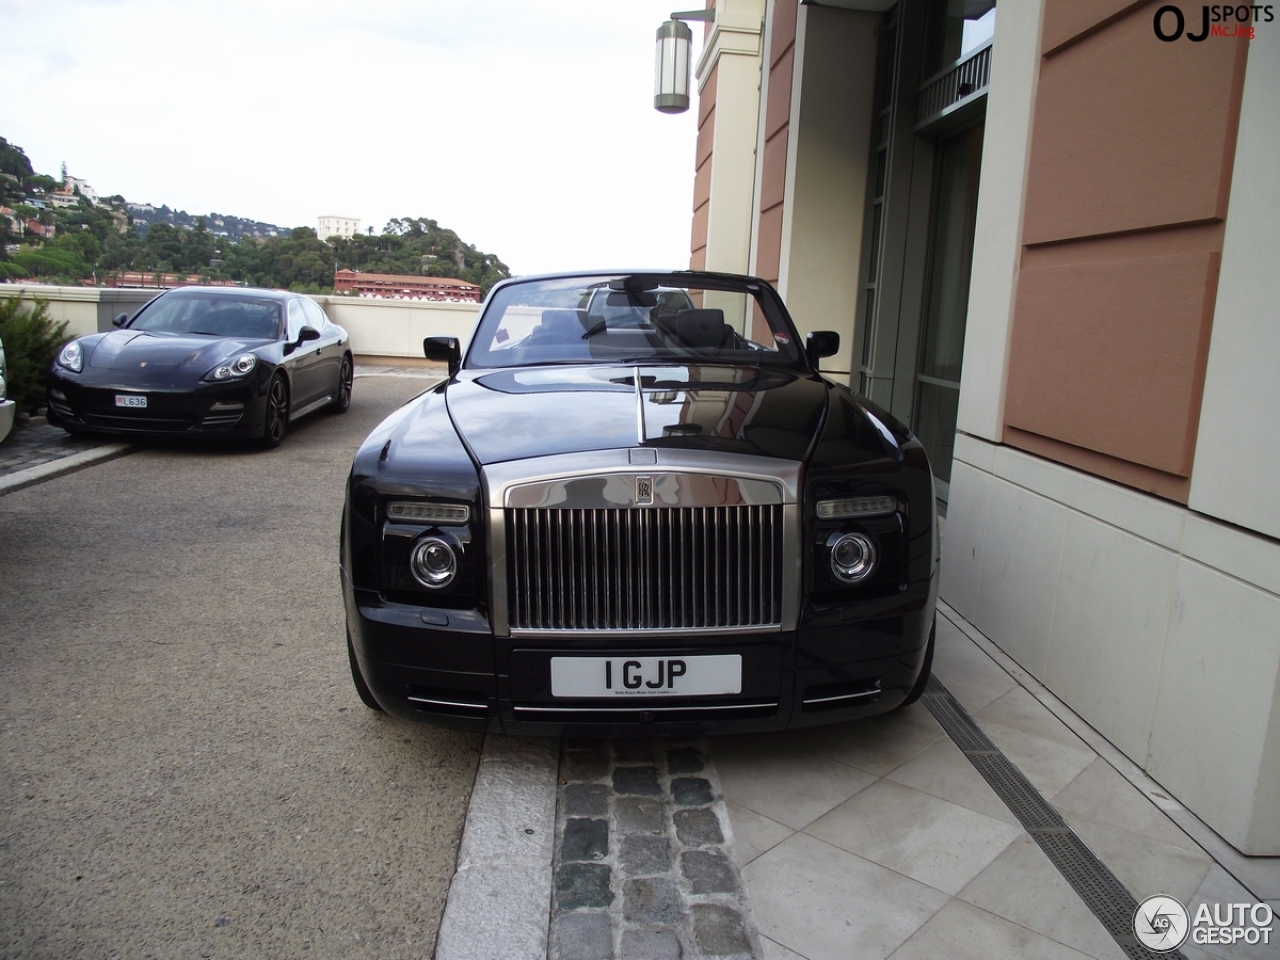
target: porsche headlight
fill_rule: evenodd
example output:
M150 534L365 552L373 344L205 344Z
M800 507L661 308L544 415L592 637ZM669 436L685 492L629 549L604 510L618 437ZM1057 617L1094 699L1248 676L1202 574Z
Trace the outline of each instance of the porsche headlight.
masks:
M83 350L78 340L72 340L65 345L59 353L57 361L60 366L77 373L82 372L84 359Z
M219 366L206 375L206 379L220 381L245 376L255 368L258 358L252 353L241 355L230 362Z

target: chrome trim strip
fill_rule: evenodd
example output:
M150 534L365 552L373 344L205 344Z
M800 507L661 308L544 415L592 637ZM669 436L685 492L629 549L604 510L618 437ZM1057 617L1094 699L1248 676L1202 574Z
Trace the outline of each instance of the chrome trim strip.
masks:
M652 447L657 455L656 464L635 465L630 462L630 447L626 447L488 464L482 468L481 474L490 506L517 506L509 501L508 494L511 487L550 481L560 481L580 477L596 478L617 475L689 474L773 482L782 486L782 503L799 503L801 463L749 455Z
M333 396L326 396L290 413L290 419L298 418L306 415L324 406L333 400Z
M640 366L633 367L634 390L637 406L637 420L638 444L642 446L646 443L646 428L644 412L644 398L642 388Z
M801 702L806 705L825 703L842 700L851 700L869 697L878 696L883 693L882 689L877 687L876 689L856 693L815 699L805 699Z
M488 708L488 704L481 704L465 702L458 702L434 699L422 697L408 696L407 700L412 703L458 708L487 712Z
M728 636L747 634L776 633L781 631L782 627L780 623L735 627L715 626L711 627L647 628L586 629L530 628L514 628L509 631L510 638L568 639L600 637L605 638L612 637L634 639L639 637Z
M489 595L492 601L490 607L490 617L495 637L505 637L509 635L509 621L506 544L505 510L491 506L488 510L488 545L490 560L489 578L490 584ZM540 565L537 569L540 575Z
M517 483L507 486L504 506L520 509L628 509L638 507L753 506L782 504L785 496L781 482L721 474L666 472L634 468L628 472ZM641 501L638 490L640 479L650 480L651 499Z
M798 502L783 507L783 545L781 614L780 618L783 631L792 631L796 628L801 601L802 581L802 530L801 511Z
M725 705L660 706L642 707L570 707L566 706L544 707L517 706L513 707L514 712L545 713L601 713L620 712L668 712L746 710L778 707L779 700Z

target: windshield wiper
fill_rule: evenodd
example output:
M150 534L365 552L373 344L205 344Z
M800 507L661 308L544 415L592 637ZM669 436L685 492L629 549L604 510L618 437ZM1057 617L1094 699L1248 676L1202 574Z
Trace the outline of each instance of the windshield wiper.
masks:
M602 318L594 324L582 335L581 339L586 340L607 329L607 325L606 320Z

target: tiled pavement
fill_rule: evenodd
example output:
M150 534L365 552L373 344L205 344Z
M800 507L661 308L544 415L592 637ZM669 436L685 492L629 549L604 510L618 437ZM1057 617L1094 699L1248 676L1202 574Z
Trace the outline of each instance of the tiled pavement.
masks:
M847 958L995 958L1060 960L1125 957L1122 951L922 704L889 716L810 732L715 739L711 751L722 784L747 889L768 960ZM997 744L1139 901L1158 892L1173 895L1194 910L1199 903L1242 902L1280 895L1280 888L1247 890L1159 808L951 622L940 615L934 671ZM1211 955L1189 944L1182 949L1187 958L1279 957L1278 946L1214 947ZM1254 865L1280 885L1280 861L1261 860Z
M807 731L713 738L701 745L709 762L699 774L723 793L731 865L740 870L746 903L736 908L757 929L760 955L769 960L927 960L1068 960L1124 958L1124 953L923 704L917 704L886 717ZM1176 824L1195 821L1148 779L1141 790L1117 771L1123 760L1091 730L1080 737L953 621L940 616L934 671L995 743L1139 901L1158 892L1173 895L1189 906L1266 899L1280 910L1280 858L1220 857L1232 873L1205 850L1219 841L1197 824L1200 843ZM691 938L690 903L681 900L680 838L671 757L689 749L616 742L567 745L561 759L556 871L596 864L613 899L600 886L598 906L574 909L553 900L549 958L715 956ZM648 954L626 939L626 858L641 835L666 858L649 872L667 878L667 893L682 912L636 929L669 932L684 952L676 953L671 939L650 941ZM1280 957L1278 944L1196 947L1188 943L1181 950L1188 960ZM617 771L643 771L653 808L650 833L635 832L634 810L643 798L618 788ZM1231 873L1248 878L1248 890Z

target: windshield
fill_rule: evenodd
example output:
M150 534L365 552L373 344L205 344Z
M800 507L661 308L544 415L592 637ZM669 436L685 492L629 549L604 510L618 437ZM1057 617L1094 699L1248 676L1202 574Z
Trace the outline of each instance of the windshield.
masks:
M133 330L188 335L192 334L247 339L276 339L280 334L281 310L276 300L185 292L177 296L163 296L152 302L135 317L129 328Z
M792 326L775 292L759 281L676 273L554 278L514 283L497 290L485 310L472 341L466 366L485 368L568 363L665 363L682 361L801 367L806 366Z

